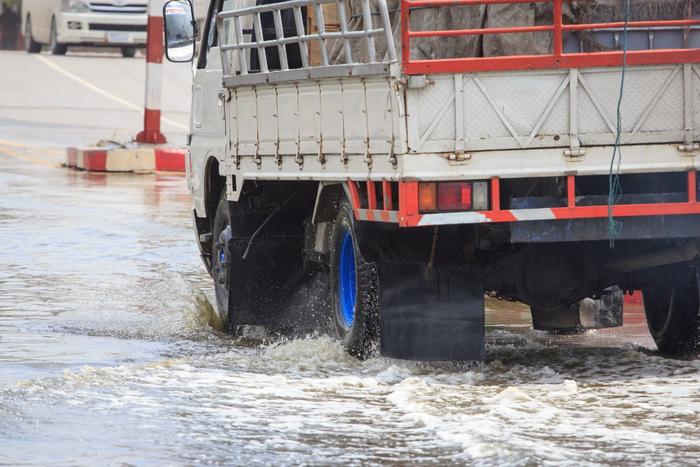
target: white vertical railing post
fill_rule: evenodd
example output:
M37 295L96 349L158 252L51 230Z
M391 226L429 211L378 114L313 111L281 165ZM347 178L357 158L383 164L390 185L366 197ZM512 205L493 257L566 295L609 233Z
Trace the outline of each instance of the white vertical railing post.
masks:
M162 81L161 70L164 51L163 16L163 8L164 0L149 0L148 11L146 58L146 78L144 124L144 129L136 136L136 141L142 143L161 144L166 142L166 137L160 132L161 114L161 105Z

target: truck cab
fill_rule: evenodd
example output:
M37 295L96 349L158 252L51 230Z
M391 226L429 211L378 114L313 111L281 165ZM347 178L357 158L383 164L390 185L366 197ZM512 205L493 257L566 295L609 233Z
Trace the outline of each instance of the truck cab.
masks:
M700 335L698 268L700 213L696 162L700 116L700 21L685 1L671 2L664 11L625 0L585 8L559 0L532 3L479 0L293 0L285 2L211 1L195 69L188 170L198 245L214 281L220 314L232 331L248 325L297 334L321 329L336 335L350 353L362 358L377 352L390 357L420 360L480 360L485 356L484 295L529 304L535 329L552 332L572 332L623 325L623 294L642 290L649 328L661 354L695 356ZM165 5L166 34L169 38L168 6L192 14L188 0L173 0Z

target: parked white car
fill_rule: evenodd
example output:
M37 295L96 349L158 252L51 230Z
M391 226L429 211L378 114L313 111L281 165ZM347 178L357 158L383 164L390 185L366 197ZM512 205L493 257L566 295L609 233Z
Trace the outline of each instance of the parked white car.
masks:
M63 55L70 45L119 47L124 57L133 57L137 49L145 46L147 35L147 0L23 0L23 29L25 36L25 47L28 53L39 53L44 45L48 45L51 54Z

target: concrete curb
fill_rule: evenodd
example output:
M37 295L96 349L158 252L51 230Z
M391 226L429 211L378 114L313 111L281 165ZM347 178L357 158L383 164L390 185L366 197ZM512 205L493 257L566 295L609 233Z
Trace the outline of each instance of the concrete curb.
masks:
M169 148L153 147L119 148L85 148L67 147L65 166L80 170L100 172L121 172L144 173L158 171L185 172L185 156L186 150Z

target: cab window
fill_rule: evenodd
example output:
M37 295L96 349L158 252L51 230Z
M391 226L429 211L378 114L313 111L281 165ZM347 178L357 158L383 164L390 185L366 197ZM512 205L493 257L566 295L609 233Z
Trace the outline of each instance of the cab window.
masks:
M203 38L197 65L198 70L206 68L208 56L211 48L216 46L218 40L216 24L216 15L221 11L233 8L234 0L217 0L211 2L207 16Z

